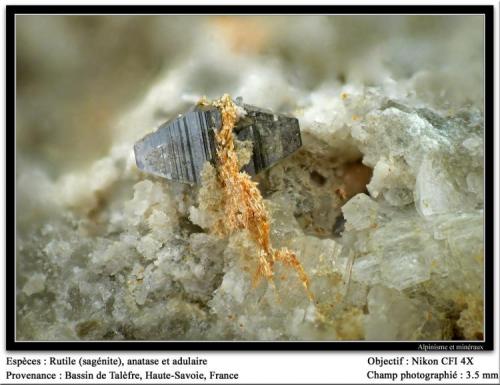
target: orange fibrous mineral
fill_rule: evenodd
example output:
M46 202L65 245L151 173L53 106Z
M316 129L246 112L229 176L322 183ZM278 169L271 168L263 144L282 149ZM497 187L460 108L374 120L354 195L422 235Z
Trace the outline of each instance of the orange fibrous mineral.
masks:
M233 131L238 119L237 108L228 94L212 103L221 112L222 120L222 127L216 134L218 162L217 166L218 180L223 193L224 201L224 219L219 219L212 230L216 233L223 235L228 235L236 231L246 229L253 240L259 248L259 257L258 266L253 279L254 287L258 284L261 278L265 278L274 286L274 266L276 262L280 262L296 271L310 299L314 298L309 287L309 279L297 257L294 253L286 248L274 249L271 244L270 237L270 219L256 182L252 181L250 176L244 172L240 172L237 154L234 146ZM203 99L200 103L207 103Z

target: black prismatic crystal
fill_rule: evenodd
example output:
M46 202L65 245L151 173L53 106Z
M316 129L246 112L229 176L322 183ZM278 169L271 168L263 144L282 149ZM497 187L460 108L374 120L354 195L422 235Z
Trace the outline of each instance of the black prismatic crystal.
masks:
M217 161L215 133L221 128L221 114L217 108L210 106L196 106L194 109L160 126L158 130L146 136L135 144L134 149L137 166L143 171L172 180L190 183L200 183L200 174L206 161L210 162L215 165ZM302 146L299 125L297 119L245 104L240 105L246 112L245 116L241 117L233 131L239 140L250 140L253 144L252 148L253 152L252 159L243 169L250 174L254 175L270 167L280 160L291 154Z

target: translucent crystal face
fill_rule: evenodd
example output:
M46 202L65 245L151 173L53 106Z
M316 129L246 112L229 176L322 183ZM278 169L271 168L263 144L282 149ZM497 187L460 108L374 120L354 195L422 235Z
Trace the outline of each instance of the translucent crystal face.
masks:
M154 132L146 136L135 144L134 149L137 166L143 171L172 180L190 183L200 183L200 176L204 163L208 161L215 165L217 159L215 140L215 131L221 127L221 116L216 107L198 106L179 117L165 123ZM243 115L234 130L238 139L242 141L252 141L252 157L250 161L243 169L250 174L254 175L270 167L280 160L295 152L302 144L299 126L297 119L248 105L242 105Z

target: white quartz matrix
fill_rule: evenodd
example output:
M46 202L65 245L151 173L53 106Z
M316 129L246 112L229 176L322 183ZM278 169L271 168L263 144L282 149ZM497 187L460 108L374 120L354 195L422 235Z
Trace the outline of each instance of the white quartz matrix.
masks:
M112 55L83 51L85 22L54 15L54 22L34 15L32 21L18 22L20 55L59 88L59 94L47 86L20 90L18 116L16 278L16 336L18 340L390 340L481 340L483 336L483 275L484 271L483 212L483 18L476 16L372 16L150 17L146 23L140 16L112 17L95 22L93 44L105 50L108 39L131 39ZM264 280L252 286L258 250L245 230L223 238L208 231L214 220L209 194L199 194L199 187L176 183L140 172L134 162L133 143L204 96L214 100L226 93L247 103L298 117L304 147L257 177L270 217L272 246L293 249L309 277L314 300L309 299L294 270L276 264L275 289ZM78 64L90 59L106 64L114 83L87 73L88 66ZM116 107L104 102L116 90L136 90ZM89 97L75 95L86 90L81 78L107 85ZM144 49L153 58L131 66L130 57ZM107 122L99 130L109 140L103 145L93 127L97 120ZM38 143L28 141L36 127L48 134ZM140 73L154 67L157 74L141 81ZM94 139L97 152L77 146ZM363 169L368 177L359 177L354 170ZM60 87L65 76L76 79Z

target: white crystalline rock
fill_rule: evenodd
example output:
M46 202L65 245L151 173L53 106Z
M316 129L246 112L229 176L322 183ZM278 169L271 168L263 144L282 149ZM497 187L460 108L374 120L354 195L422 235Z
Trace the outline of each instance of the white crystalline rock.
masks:
M450 181L449 177L442 172L444 171L433 165L432 159L425 158L422 163L419 169L416 180L415 193L416 207L419 213L426 217L443 213L459 211L464 208L464 201L461 195L457 194L456 190Z
M367 187L372 196L377 197L382 194L387 202L395 206L403 206L409 204L414 200L418 211L423 217L450 212L474 209L481 201L480 189L482 171L481 167L483 154L476 148L483 144L475 132L476 128L466 126L462 120L453 118L447 120L434 111L426 108L411 108L393 101L381 103L390 106L380 111L376 109L366 114L366 118L355 124L361 126L352 130L354 138L358 140L363 154L363 163L374 166L372 179ZM468 119L475 119L474 110Z
M225 252L226 265L228 259L233 262L226 266L223 280L210 303L211 308L218 314L221 324L217 326L227 333L231 330L238 333L243 332L250 337L268 339L272 336L281 339L297 338L300 334L314 340L324 338L323 332L327 335L335 335L331 325L321 319L321 311L311 304L295 272L276 262L275 290L267 282L261 282L255 289L251 284L256 265L256 253L255 248L244 235L231 237L230 243ZM317 301L333 306L339 303L344 287L345 262L340 256L341 246L332 240L320 240L311 236L297 235L285 245L295 251L311 280L311 290L315 293ZM243 330L233 321L234 315L245 315L247 322ZM258 309L264 307L276 315L268 318ZM314 328L317 323L323 324L323 328ZM303 314L303 319L299 320L297 314ZM295 309L291 313L288 309ZM239 253L240 257L235 259Z
M145 235L140 241L138 247L137 245L137 250L147 259L154 259L156 255L158 250L162 247L162 243L157 240L150 235Z
M146 180L134 185L134 195L133 200L129 201L126 206L126 210L130 212L131 216L138 218L135 220L138 220L144 216L147 209L156 204L160 203L164 198L168 199L163 192L161 186L150 181Z
M378 204L366 194L358 194L350 199L342 208L343 214L348 226L357 230L368 229L366 228L374 227L377 223Z
M191 206L189 210L189 218L191 222L203 228L210 228L211 223L210 220L206 218L206 215L203 210L201 210L195 206Z
M346 123L350 122L351 118L339 97L341 94L341 89L330 85L330 87L325 87L310 94L300 102L300 107L295 111L301 125L301 129L304 135L303 140L307 143L309 140L307 134L311 134L313 138L320 141L323 146L315 145L315 141L308 144L315 152L328 154L335 153L342 157L345 161L354 160L359 157L359 152L357 148L354 144L350 132L349 127ZM323 148L327 145L327 149Z
M482 210L465 214L448 214L435 218L432 228L434 234L434 238L441 240L447 245L446 253L441 252L441 258L434 257L433 261L434 268L438 271L443 271L442 275L446 275L446 280L440 282L436 280L435 284L437 288L452 292L456 290L460 290L470 295L473 293L481 298L482 294L483 281L475 278L483 274L484 266L484 235L483 228L484 214Z
M61 262L66 262L70 258L73 251L72 245L68 242L63 240L57 240L53 239L44 248L43 250L48 257L54 262L52 263Z
M430 279L430 268L427 258L418 252L401 250L401 252L388 254L386 258L381 265L381 281L385 283L388 287L393 287L401 290L415 285Z
M412 202L411 192L414 188L417 169L421 162L423 154L437 150L448 145L448 141L435 130L432 125L415 113L405 112L393 106L380 111L376 109L368 113L365 119L358 123L362 128L363 134L355 136L359 141L363 154L363 163L374 167L373 178L367 187L370 193L376 198L383 192L390 204L397 206L405 205Z
M301 113L301 122L308 127L316 124L318 129L315 133L325 139L331 138L334 133L344 128L344 134L346 137L348 132L343 126L347 119L347 112L338 94L334 93L335 87L330 86L312 93L304 103L309 106Z
M161 208L156 207L152 209L150 214L147 220L147 223L152 233L150 238L156 241L155 245L160 244L160 239L162 242L171 238L173 234L172 229L176 227L177 223L176 219L169 215Z
M130 265L134 255L133 250L127 245L120 242L112 242L103 240L101 244L93 251L90 257L90 267L96 272L101 274L114 275Z
M435 216L431 222L421 221L417 215L408 212L404 214L399 214L389 221L383 220L376 229L372 230L366 243L355 245L358 255L354 262L352 270L352 278L362 283L371 285L381 283L400 290L411 287L431 279L439 280L452 278L451 273L463 275L459 270L461 264L473 264L467 267L469 273L477 272L478 265L474 261L482 251L482 229L481 224L482 216L480 212L473 215L463 215L461 220L456 216ZM382 211L382 215L387 217L387 212Z
M42 292L45 288L46 275L41 273L36 273L32 275L24 285L22 290L26 295L30 296L37 293Z
M378 284L382 282L381 271L380 273L381 265L379 259L375 256L369 254L356 259L352 267L352 278L354 281L361 282L367 285L374 285Z
M238 304L242 304L250 288L250 282L241 278L240 272L232 270L224 275L224 278L221 285L218 290L220 293L224 293L226 296L230 296L231 300L236 302Z
M388 159L382 157L376 164L373 170L373 175L367 188L371 196L377 198L383 192L384 199L394 206L403 206L413 202L413 198L412 189L414 185L414 177L405 170L406 164L403 158L399 157L395 158L392 157Z
M365 320L365 339L370 340L391 341L412 340L419 339L422 327L425 325L429 307L427 304L408 298L402 293L394 289L390 289L379 286L375 286L370 291L368 295L368 315ZM433 338L441 338L438 335Z
M425 247L425 240L407 235L403 237L396 237L394 245L387 245L381 248L377 248L373 246L369 247L368 254L362 256L355 260L352 269L352 278L367 285L382 283L387 286L400 290L414 286L430 279L431 275L431 261L427 258L426 254L429 247ZM411 242L417 242L416 244L423 249L415 249ZM395 243L400 241L400 246Z

